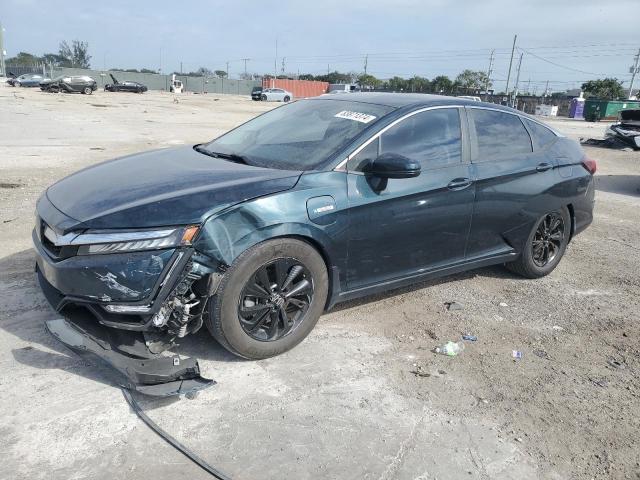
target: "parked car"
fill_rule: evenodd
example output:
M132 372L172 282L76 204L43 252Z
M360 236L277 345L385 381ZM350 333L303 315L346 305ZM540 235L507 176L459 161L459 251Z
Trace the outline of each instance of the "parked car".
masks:
M40 74L24 74L17 77L14 77L7 80L7 83L12 86L19 87L35 87L39 86L40 82L44 81L49 79Z
M293 94L283 89L277 88L267 88L262 91L261 98L262 101L276 101L289 102L293 98Z
M51 80L44 80L39 84L42 91L54 93L61 92L70 93L77 92L88 95L93 93L97 88L97 84L95 80L88 76L66 76L62 75Z
M570 241L593 221L595 164L578 145L534 118L507 107L442 96L382 93L356 93L304 99L265 113L208 143L136 154L86 168L49 187L38 200L34 235L39 283L55 309L64 313L82 305L103 325L120 330L117 339L141 331L157 351L205 325L216 340L230 351L245 358L267 358L293 348L310 333L322 312L343 301L474 268L500 264L527 278L548 276L559 263Z
M179 80L176 79L176 75L174 73L171 80L169 89L170 93L182 93L183 91L183 83Z
M127 92L142 93L148 91L148 87L138 82L130 81L119 82L111 72L110 76L113 82L112 84L107 84L103 87L105 91L114 92Z
M13 72L8 72L6 82L8 84L11 86L15 86L15 81L17 77Z
M640 109L626 109L620 111L618 115L618 121L606 127L604 134L605 140L611 142L621 145L623 147L630 147L636 150L640 150Z
M263 87L259 86L253 87L251 95L252 100L256 101L260 101L263 90Z

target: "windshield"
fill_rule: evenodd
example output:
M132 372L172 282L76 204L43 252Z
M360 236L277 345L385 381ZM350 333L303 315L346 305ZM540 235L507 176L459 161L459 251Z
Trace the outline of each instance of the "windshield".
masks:
M244 124L202 147L206 152L233 155L254 166L292 170L311 170L322 164L331 155L346 145L365 129L393 110L391 107L350 101L326 100L302 100L270 111Z

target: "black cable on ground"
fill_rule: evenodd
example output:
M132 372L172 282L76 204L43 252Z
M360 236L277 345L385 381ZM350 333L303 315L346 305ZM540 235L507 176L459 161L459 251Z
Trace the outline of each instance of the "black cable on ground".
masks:
M203 469L216 478L220 480L232 480L231 477L211 466L198 456L171 436L161 428L152 420L146 415L128 389L122 388L123 395L128 403L140 419L155 432L166 441L175 448Z

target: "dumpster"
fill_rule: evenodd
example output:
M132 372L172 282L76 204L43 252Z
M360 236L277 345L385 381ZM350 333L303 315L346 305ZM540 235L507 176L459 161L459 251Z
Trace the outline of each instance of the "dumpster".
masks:
M616 120L618 115L619 111L632 108L640 108L640 101L633 101L629 100L621 101L590 99L586 99L584 107L584 116L585 120L593 122L603 120Z
M583 118L584 108L585 104L585 100L582 98L575 98L571 100L569 114L569 118Z

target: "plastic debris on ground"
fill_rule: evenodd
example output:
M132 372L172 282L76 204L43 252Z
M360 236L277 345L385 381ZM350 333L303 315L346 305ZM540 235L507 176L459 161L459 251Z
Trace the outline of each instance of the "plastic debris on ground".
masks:
M470 341L474 342L477 341L477 336L469 334L463 334L462 337L463 340Z
M460 303L455 301L450 301L452 302L445 302L445 305L449 311L456 311L464 309L464 305Z
M456 356L460 354L464 349L464 344L461 342L456 342L450 341L445 344L441 346L436 347L434 350L435 353L444 355L449 356Z
M513 350L512 353L512 357L515 359L521 359L523 354L522 353L521 351Z

